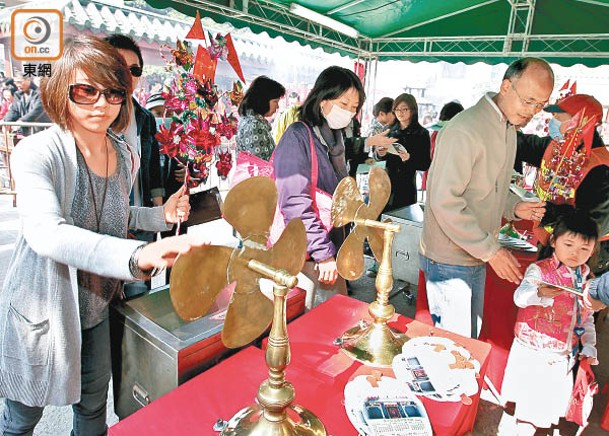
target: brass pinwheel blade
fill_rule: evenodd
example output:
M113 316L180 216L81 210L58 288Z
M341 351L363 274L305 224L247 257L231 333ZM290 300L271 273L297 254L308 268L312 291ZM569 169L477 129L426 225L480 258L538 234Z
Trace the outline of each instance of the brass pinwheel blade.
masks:
M301 219L293 219L288 224L281 235L279 239L275 244L268 252L268 260L258 259L264 262L275 268L286 270L289 274L294 275L298 274L302 270L306 257L306 250L307 246L306 233L304 226Z
M353 231L346 239L339 250L337 257L337 270L340 275L347 280L356 280L363 274L364 270L363 247L363 243Z
M369 228L367 235L369 245L377 262L380 262L382 258L384 241L383 238L383 232L381 229L373 228Z
M255 283L256 289L240 289L242 284L238 282L236 290L233 294L233 298L227 312L222 333L222 340L225 345L230 348L235 348L246 345L256 339L267 329L271 322L274 308L273 303L258 290L258 284Z
M341 227L354 220L355 215L357 211L364 203L361 195L359 191L355 180L351 177L346 177L341 180L334 193L331 210L332 222L335 227Z
M372 219L376 220L384 209L390 196L391 190L391 183L386 171L379 167L372 167L372 168L369 174L369 198L368 207L371 211Z
M266 244L269 232L275 213L277 201L277 192L274 181L267 177L258 176L244 180L231 189L227 195L223 207L223 216L239 233L242 239L250 239L262 244Z
M232 249L227 247L217 246L202 246L191 249L188 253L179 256L172 268L170 279L170 295L173 306L179 316L185 320L194 320L208 313L219 293L228 285L226 272Z

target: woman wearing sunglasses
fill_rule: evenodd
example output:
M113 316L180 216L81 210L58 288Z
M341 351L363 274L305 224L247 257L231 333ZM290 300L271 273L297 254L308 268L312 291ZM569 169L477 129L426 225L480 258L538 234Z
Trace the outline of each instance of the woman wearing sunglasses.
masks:
M108 385L111 375L108 304L121 293L122 282L149 278L158 270L171 265L177 255L190 249L193 240L186 236L171 238L148 244L126 238L128 226L157 231L166 229L180 217L186 219L189 212L188 197L185 192L176 193L164 206L152 208L129 207L129 195L139 164L138 155L132 147L112 134L108 129L120 132L128 121L132 107L130 99L131 84L126 64L114 48L93 36L80 36L66 42L62 58L53 65L52 76L43 80L41 90L44 107L56 126L22 140L12 157L21 227L0 297L0 396L6 398L4 414L0 420L0 434L30 434L42 415L44 406L74 404L73 435L100 435L106 433L106 406Z

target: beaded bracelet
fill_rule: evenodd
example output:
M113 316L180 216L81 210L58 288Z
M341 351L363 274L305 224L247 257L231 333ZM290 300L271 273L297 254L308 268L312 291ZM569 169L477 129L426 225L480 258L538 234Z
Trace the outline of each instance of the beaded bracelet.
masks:
M139 280L147 280L160 274L160 273L166 269L163 267L155 267L145 270L141 269L138 264L139 257L140 251L148 244L142 244L135 249L130 258L129 262L129 266L130 272L134 279Z

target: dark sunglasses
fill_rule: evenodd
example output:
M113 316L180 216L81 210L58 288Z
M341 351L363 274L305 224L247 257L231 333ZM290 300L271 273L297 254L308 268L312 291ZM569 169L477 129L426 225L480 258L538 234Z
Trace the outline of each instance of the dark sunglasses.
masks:
M96 103L102 94L103 94L108 104L119 105L125 102L126 97L126 93L124 90L116 89L110 89L100 90L93 86L88 84L82 84L78 83L69 85L69 99L76 104L87 105L92 105Z
M132 76L135 77L139 77L142 75L143 71L143 69L142 68L138 66L133 65L129 67L129 70Z

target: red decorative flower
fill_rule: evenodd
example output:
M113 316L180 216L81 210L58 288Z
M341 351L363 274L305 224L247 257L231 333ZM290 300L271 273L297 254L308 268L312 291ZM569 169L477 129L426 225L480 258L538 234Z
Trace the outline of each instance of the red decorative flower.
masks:
M175 158L177 156L183 151L181 133L183 133L183 126L172 122L168 130L164 125L161 125L158 132L155 136L160 145L160 152L167 155L171 158Z
M170 127L160 126L156 137L159 142L161 152L185 165L187 169L186 183L191 188L207 180L213 158L217 155L216 167L220 175L227 175L232 166L232 157L230 152L217 153L216 148L221 144L221 136L231 140L237 133L237 120L231 115L227 116L220 114L217 105L221 93L213 82L209 80L202 82L193 75L194 61L193 52L188 43L178 41L177 48L172 50L173 62L167 62L175 72L175 76L168 92L164 92L165 107L175 113ZM223 56L226 49L226 40L220 36L215 39L208 50L212 56ZM242 89L241 84L232 89Z

